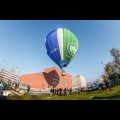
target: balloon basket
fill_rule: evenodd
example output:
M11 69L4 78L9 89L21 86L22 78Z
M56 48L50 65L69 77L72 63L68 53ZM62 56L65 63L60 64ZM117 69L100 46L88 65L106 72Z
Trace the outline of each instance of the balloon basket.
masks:
M66 71L62 70L62 76L65 76L65 72Z

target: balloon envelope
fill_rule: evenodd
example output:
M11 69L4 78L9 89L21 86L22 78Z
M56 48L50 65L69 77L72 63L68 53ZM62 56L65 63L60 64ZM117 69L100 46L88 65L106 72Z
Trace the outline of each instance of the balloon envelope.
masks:
M64 28L59 28L57 29L56 29L50 32L47 36L45 42L45 44L48 56L62 69L62 68L67 66L74 57L76 54L78 50L79 44L78 38L76 36L73 32L68 29Z

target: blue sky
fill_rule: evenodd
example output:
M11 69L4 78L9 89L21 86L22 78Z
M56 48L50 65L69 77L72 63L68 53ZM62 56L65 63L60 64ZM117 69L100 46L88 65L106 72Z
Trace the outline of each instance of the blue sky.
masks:
M84 76L86 78L87 82L93 81L100 77L103 71L103 65L100 63L102 62L106 63L112 61L112 56L111 56L109 51L114 47L115 48L120 49L120 21L118 20L0 20L0 67L5 67L5 65L7 69L18 67L21 74L27 74L31 73L42 72L46 68L54 67L55 66L59 68L49 57L46 53L44 43L46 35L51 31L59 27L67 28L74 32L78 38L80 44L79 49L76 55L69 65L65 68L65 71L73 76L80 74Z

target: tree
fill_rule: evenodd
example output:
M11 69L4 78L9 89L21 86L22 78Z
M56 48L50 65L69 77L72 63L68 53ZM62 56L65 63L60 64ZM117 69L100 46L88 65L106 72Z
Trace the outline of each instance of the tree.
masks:
M119 82L120 68L120 50L113 48L112 48L110 52L111 52L111 54L113 57L113 61L114 65L113 70L114 68L114 75L115 75L118 82Z
M115 82L113 83L118 82L119 82L120 76L119 78L120 74L120 50L116 49L117 48L112 48L110 51L110 52L113 57L113 61L106 64L105 69L104 67L105 72L102 76L103 80L105 81L109 79L113 81Z
M108 80L108 76L105 74L103 74L102 77L104 82L106 82Z
M113 62L118 62L119 60L120 55L120 51L117 49L116 48L112 48L110 51L110 52L113 57Z
M107 63L109 64L106 64L105 69L105 73L109 76L110 75L112 70L111 69L111 65L112 67L111 63Z

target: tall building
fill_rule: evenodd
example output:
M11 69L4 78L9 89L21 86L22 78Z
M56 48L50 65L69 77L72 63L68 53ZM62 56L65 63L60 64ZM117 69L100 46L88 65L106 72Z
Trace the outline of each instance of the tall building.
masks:
M30 86L31 90L43 90L47 91L50 88L56 88L54 89L60 88L64 89L65 88L72 88L72 76L66 73L64 74L66 75L62 75L62 71L59 69L55 67L53 67L51 68L45 69L44 72L35 73L31 74L26 74L21 76L20 81L20 88L25 89L27 89L28 86Z
M12 85L14 83L19 83L20 79L20 76L16 75L16 74L6 70L5 69L1 69L0 74L0 79L5 81L6 82L10 85Z
M72 77L72 87L73 89L76 88L80 87L85 88L86 86L86 80L82 75L79 75Z

